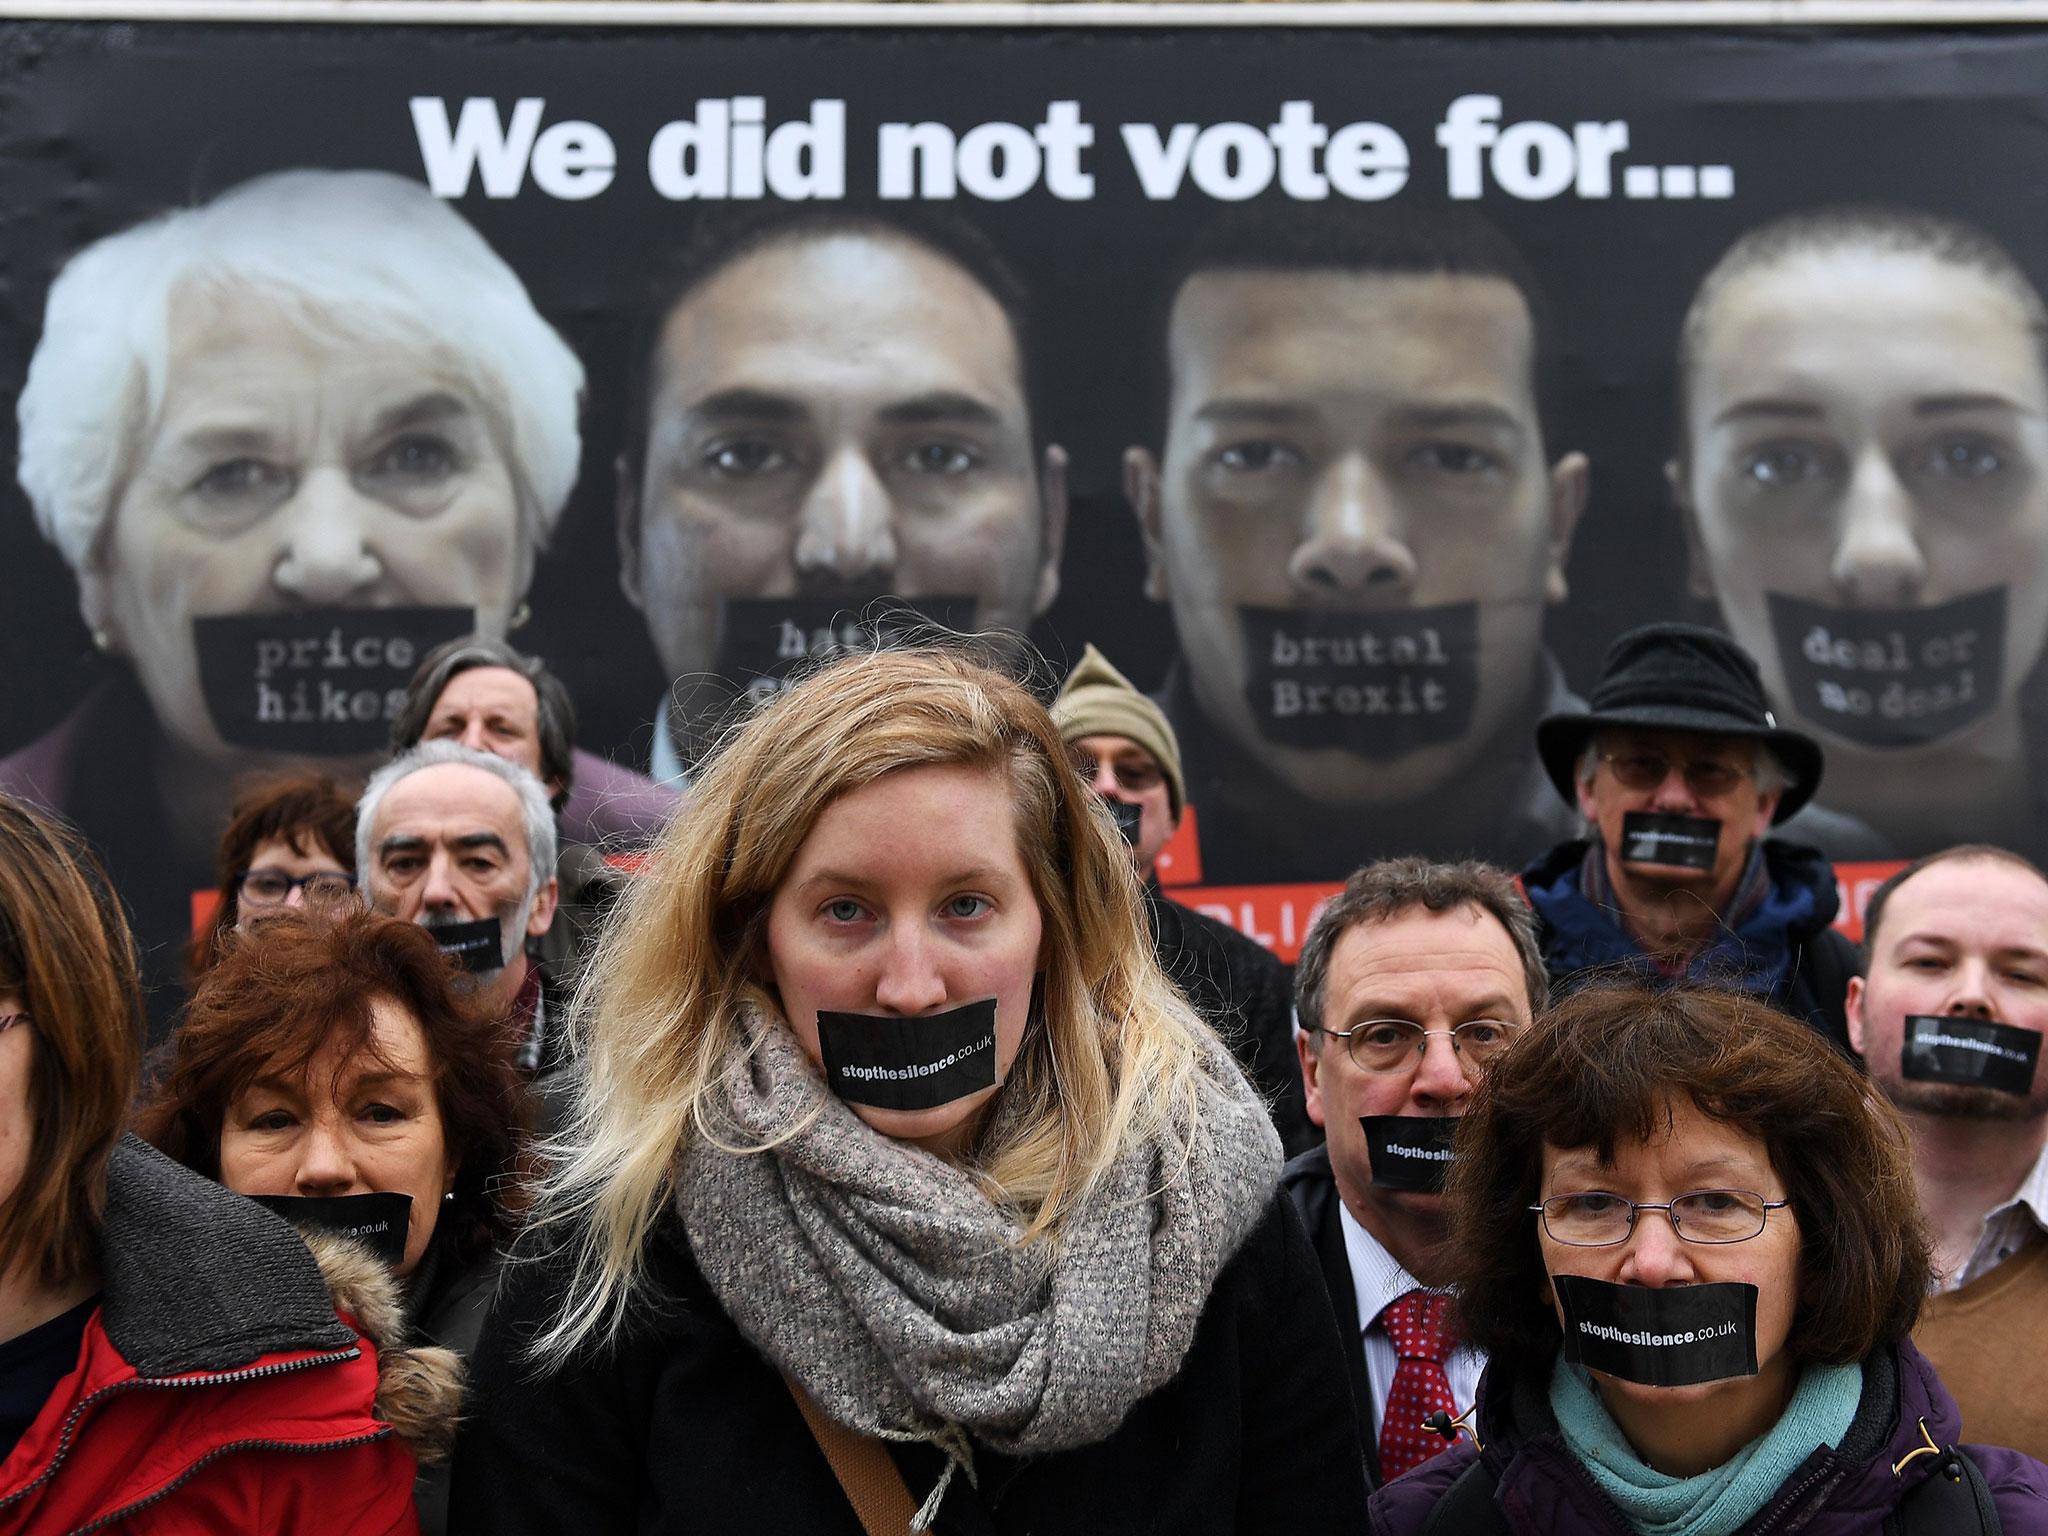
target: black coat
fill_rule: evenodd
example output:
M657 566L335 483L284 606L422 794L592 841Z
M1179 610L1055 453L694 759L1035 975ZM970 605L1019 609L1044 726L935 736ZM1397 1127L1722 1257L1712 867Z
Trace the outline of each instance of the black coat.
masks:
M672 1212L650 1237L647 1295L617 1346L588 1349L563 1370L539 1379L519 1353L538 1325L552 1317L561 1295L559 1271L544 1263L512 1265L477 1350L455 1466L451 1532L511 1536L533 1533L861 1536L859 1522L779 1375L740 1334L703 1281ZM1290 1205L1279 1196L1215 1283L1179 1376L1140 1403L1105 1442L1025 1461L977 1448L978 1490L956 1476L935 1527L944 1536L1204 1536L1362 1532L1366 1493L1355 1456L1356 1430L1315 1262ZM915 1500L935 1486L944 1463L929 1445L890 1447Z
M1340 1217L1341 1201L1326 1146L1318 1146L1292 1159L1283 1170L1282 1185L1310 1237L1338 1326L1369 1487L1379 1485L1371 1385L1363 1351L1363 1326L1358 1315L1357 1294Z
M1289 1156L1321 1141L1321 1133L1307 1120L1304 1090L1293 1037L1293 994L1291 970L1262 945L1228 925L1167 898L1154 889L1148 891L1147 909L1159 963L1200 1014L1224 1040L1272 1110L1273 1121Z

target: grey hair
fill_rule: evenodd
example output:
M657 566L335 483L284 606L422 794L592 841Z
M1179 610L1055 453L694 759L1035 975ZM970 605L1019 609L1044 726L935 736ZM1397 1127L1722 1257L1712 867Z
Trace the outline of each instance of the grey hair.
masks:
M1342 934L1360 924L1390 920L1416 908L1442 913L1470 906L1496 919L1509 936L1520 962L1532 1016L1548 1003L1549 980L1540 949L1535 916L1510 874L1480 861L1439 862L1413 856L1376 861L1354 872L1342 891L1323 906L1308 932L1295 969L1296 1022L1307 1031L1322 1028L1330 958Z
M522 529L537 548L546 544L576 479L581 449L578 416L585 372L575 354L534 306L518 275L462 217L417 182L382 171L301 169L264 175L240 184L201 207L175 210L91 244L69 260L50 289L42 331L18 399L19 477L41 532L76 570L90 557L164 396L170 363L170 313L175 293L190 283L246 286L286 303L299 323L322 333L445 349L464 368L514 474Z
M1762 740L1754 742L1752 776L1760 793L1767 794L1781 792L1792 785L1792 777L1778 753ZM1598 731L1590 734L1578 760L1574 779L1582 784L1591 780L1597 771L1600 759Z
M529 866L527 901L531 902L547 879L554 877L557 859L557 833L546 787L522 765L447 740L423 742L388 762L371 775L358 802L355 844L357 882L367 900L371 873L371 835L383 798L396 784L422 769L453 764L471 767L493 775L511 787L519 798Z

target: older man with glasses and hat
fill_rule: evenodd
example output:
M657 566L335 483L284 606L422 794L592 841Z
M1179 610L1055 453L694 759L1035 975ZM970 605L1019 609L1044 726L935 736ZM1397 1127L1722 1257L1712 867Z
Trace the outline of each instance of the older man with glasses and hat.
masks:
M1779 727L1765 700L1756 661L1726 635L1696 626L1667 622L1632 630L1613 642L1588 709L1546 716L1537 727L1538 753L1557 791L1584 814L1591 835L1559 845L1523 872L1523 885L1538 916L1544 960L1554 985L1567 990L1604 977L1686 980L1741 989L1801 1018L1846 1052L1845 990L1859 963L1854 946L1831 926L1839 906L1834 870L1816 849L1767 835L1808 805L1822 777L1823 753L1811 737Z
M1224 1038L1271 1106L1276 1129L1290 1153L1313 1144L1317 1138L1306 1116L1301 1083L1294 1066L1292 984L1287 967L1262 945L1227 924L1162 896L1156 880L1156 860L1177 827L1186 802L1179 743L1163 712L1091 644L1056 695L1050 712L1079 770L1119 823L1145 891L1147 917L1159 961L1204 1018Z

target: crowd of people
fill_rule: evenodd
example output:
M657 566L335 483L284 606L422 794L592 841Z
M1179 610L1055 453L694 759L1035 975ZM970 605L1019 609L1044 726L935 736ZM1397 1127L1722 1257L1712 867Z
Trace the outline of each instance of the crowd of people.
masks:
M1825 856L1780 834L1820 788L1822 749L1775 718L1757 662L1723 633L1662 623L1617 638L1595 689L1534 726L1549 791L1579 830L1518 872L1419 853L1367 863L1317 913L1295 964L1161 893L1155 867L1190 798L1175 721L1093 647L1055 690L965 644L882 646L816 667L766 698L707 752L654 842L630 860L602 854L570 813L581 773L570 695L546 666L496 638L457 637L420 659L383 764L358 786L312 771L245 784L219 833L218 898L198 920L176 1026L152 1045L123 901L88 842L49 811L0 795L0 1532L945 1532L1593 1532L1650 1536L2048 1529L2048 1406L2035 1349L2048 1314L2048 876L2017 852L1967 843L1906 863L1868 902L1861 950L1836 932L1837 884Z

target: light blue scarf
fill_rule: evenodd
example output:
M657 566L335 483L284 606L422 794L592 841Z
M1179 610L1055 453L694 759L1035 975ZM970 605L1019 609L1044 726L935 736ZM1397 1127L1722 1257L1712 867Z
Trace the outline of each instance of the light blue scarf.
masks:
M1548 1400L1569 1450L1640 1536L1729 1536L1754 1516L1815 1449L1837 1447L1853 1421L1862 1396L1861 1363L1807 1368L1778 1422L1722 1465L1690 1478L1669 1477L1640 1460L1601 1402L1585 1368L1559 1361L1552 1375Z

